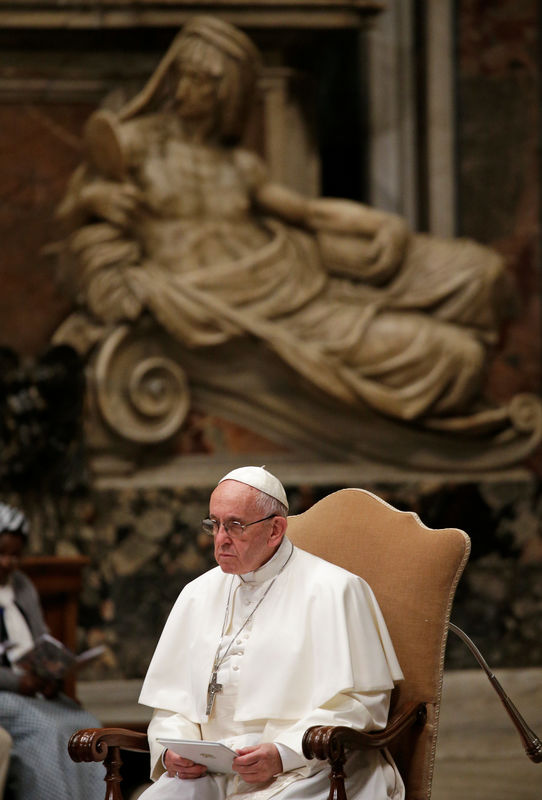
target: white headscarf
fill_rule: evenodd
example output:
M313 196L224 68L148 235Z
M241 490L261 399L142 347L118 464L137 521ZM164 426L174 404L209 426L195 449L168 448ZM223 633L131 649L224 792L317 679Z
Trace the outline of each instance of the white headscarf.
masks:
M0 586L0 605L3 609L4 623L9 643L15 644L5 652L9 660L12 664L34 645L33 638L25 618L15 602L14 591L10 583ZM29 532L28 520L21 510L0 501L0 535L4 533L14 533L26 538Z
M14 590L9 583L0 587L0 605L3 609L4 623L7 635L8 642L15 645L5 651L10 662L13 664L25 653L33 647L34 643L33 638L25 618L15 602Z

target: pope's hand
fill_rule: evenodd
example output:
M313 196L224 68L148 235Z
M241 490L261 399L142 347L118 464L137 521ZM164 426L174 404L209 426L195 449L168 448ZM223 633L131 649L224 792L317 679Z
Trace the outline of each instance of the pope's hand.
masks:
M207 771L206 765L197 764L190 760L182 757L176 754L172 751L168 749L165 754L164 761L169 776L172 777L176 776L182 779L196 779L202 777Z
M270 743L265 743L255 746L242 748L237 751L238 755L233 762L233 768L247 783L256 783L269 781L274 776L281 773L283 770L281 758L275 745Z

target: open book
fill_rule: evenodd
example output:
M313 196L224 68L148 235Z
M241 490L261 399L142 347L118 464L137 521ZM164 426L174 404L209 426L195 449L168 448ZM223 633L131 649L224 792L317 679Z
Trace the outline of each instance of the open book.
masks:
M232 772L232 765L233 759L237 756L237 752L223 744L218 742L193 740L163 739L158 738L158 741L167 748L179 755L196 763L205 765L210 772L220 772L225 773Z
M33 647L21 656L15 663L18 668L31 672L40 677L47 679L62 680L71 672L77 670L83 665L96 658L104 652L105 646L98 646L85 651L77 656L60 641L48 634L42 634L35 642Z

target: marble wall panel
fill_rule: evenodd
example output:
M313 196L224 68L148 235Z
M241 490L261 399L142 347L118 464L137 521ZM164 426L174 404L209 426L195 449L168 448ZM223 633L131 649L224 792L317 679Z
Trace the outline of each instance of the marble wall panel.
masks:
M517 391L540 391L542 375L540 330L541 324L540 299L541 257L540 157L539 150L542 123L540 112L540 4L533 0L518 2L506 0L490 3L461 0L457 5L457 100L458 226L459 234L471 236L493 246L503 254L516 277L521 296L522 310L520 318L506 330L499 356L489 378L491 392L497 399Z
M46 255L45 248L52 243L54 235L54 210L63 194L67 180L79 157L79 131L90 110L90 106L35 103L0 103L0 240L2 244L0 263L0 344L14 347L21 355L32 355L45 349L54 330L67 313L70 305L56 283L54 260Z

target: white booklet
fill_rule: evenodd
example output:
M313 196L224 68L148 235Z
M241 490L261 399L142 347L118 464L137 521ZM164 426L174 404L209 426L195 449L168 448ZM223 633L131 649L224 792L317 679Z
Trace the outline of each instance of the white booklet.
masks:
M163 739L158 738L158 741L167 748L179 755L196 763L205 765L210 772L220 772L225 773L232 772L232 764L233 760L237 755L236 751L219 742L193 740Z

